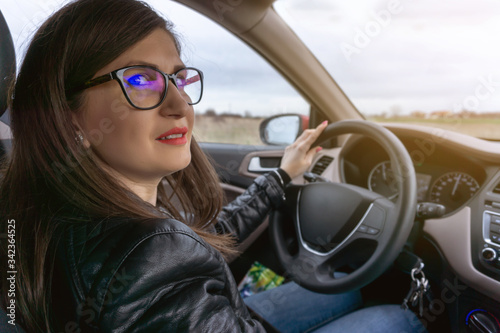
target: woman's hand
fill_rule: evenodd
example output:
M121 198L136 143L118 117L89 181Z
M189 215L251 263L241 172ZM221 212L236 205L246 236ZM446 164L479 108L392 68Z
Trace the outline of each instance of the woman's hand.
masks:
M325 121L314 129L307 129L297 138L295 142L286 148L281 163L280 168L284 170L292 179L302 174L309 168L316 153L322 149L320 146L310 148L312 143L316 140L329 123Z

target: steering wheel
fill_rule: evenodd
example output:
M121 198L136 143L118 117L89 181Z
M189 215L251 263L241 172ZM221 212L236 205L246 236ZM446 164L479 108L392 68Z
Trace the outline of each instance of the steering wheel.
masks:
M395 202L367 189L348 184L324 182L301 185L290 185L285 189L286 203L283 209L272 212L270 220L270 233L277 256L289 277L300 285L310 290L322 293L340 293L358 289L370 283L383 273L394 261L402 249L410 233L415 218L417 190L415 172L410 156L401 142L392 132L377 124L362 120L347 120L330 124L312 146L315 146L338 135L354 133L370 137L382 146L389 155L399 194ZM346 275L334 276L336 269L361 260L365 262ZM289 224L293 223L293 231Z

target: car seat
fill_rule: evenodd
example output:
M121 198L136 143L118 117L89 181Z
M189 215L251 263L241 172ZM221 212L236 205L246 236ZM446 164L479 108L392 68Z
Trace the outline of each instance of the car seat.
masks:
M16 70L16 64L14 46L9 29L3 15L0 10L0 118L7 111L8 89L12 79L14 78ZM11 144L10 133L7 124L2 123L0 129L0 159L3 159L10 149ZM4 309L0 308L0 332L4 333L17 332L25 332L18 324L16 320L16 325L9 324L8 321L12 319L8 316Z

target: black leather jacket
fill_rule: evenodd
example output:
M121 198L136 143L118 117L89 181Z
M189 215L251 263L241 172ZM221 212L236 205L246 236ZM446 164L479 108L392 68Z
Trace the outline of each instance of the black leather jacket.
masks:
M237 290L237 286L229 268L220 253L210 246L186 225L173 219L160 219L137 221L127 221L114 219L101 224L97 229L84 226L67 228L59 245L53 280L53 306L57 332L228 332L265 332L259 322L251 318L247 309ZM233 232L241 242L264 220L271 208L281 206L283 199L283 188L274 174L267 174L256 179L247 191L223 209L218 219L217 231Z

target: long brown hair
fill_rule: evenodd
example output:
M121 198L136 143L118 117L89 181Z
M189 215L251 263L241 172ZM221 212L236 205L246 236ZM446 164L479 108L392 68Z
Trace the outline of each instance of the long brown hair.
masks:
M170 23L145 4L135 0L78 0L67 5L51 16L37 31L29 47L12 91L10 103L13 138L12 152L0 175L0 233L7 233L7 220L15 220L16 268L16 298L17 316L28 331L51 331L51 283L55 253L54 235L65 223L60 215L75 208L97 217L153 218L166 216L163 211L142 200L112 179L99 165L91 148L86 150L75 139L77 130L71 121L73 112L80 112L86 93L70 94L71 88L91 79L95 73L157 28L163 28L172 35L180 52L179 43ZM187 224L210 244L226 255L232 252L233 237L210 233L222 206L222 193L216 173L194 138L191 143L192 161L188 167L165 178L163 183L168 183L172 191L166 191L162 183L158 188L158 203L175 218ZM0 281L2 296L0 303L7 304L7 282L5 274ZM7 242L2 241L0 265L7 265Z

